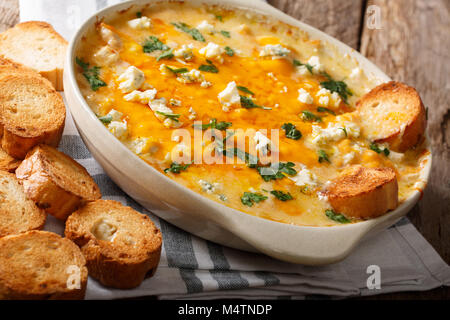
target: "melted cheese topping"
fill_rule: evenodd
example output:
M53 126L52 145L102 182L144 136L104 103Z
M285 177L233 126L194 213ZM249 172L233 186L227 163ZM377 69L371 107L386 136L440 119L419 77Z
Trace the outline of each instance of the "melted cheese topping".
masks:
M391 153L390 157L371 151L369 142L360 137L357 117L354 106L359 97L378 84L376 79L369 79L353 60L340 54L328 44L313 40L300 30L263 16L246 12L227 10L216 7L194 7L174 3L147 7L139 11L137 19L136 8L123 12L110 21L100 23L83 40L80 46L78 57L91 66L100 66L99 78L106 83L94 92L79 68L78 83L89 105L115 136L148 163L178 182L216 201L250 214L285 223L313 226L328 226L338 224L324 214L329 205L319 191L345 167L355 163L369 167L393 167L398 174L400 202L414 190L421 164L420 160L426 151L422 148L402 154ZM271 129L279 129L279 161L283 163L292 162L297 174L283 173L278 179L266 181L257 169L244 163L222 164L195 164L170 171L173 155L182 151L196 157L215 149L217 145L209 140L194 147L193 136L202 136L204 131L192 127L195 120L207 125L213 120L230 123L230 129L255 129L253 136L248 137L247 148L253 140L258 150L249 151L253 156L258 151L270 152L273 147L267 140ZM327 73L332 79L345 81L353 95L346 97L323 87L321 83L329 80ZM282 126L289 123L301 132L302 137L296 140L289 138ZM292 200L282 201L272 194L273 189L291 194ZM259 107L246 109L242 97ZM246 193L259 194L257 201L245 198ZM178 128L191 135L186 137ZM209 72L213 66L218 72ZM325 154L329 161L319 156Z

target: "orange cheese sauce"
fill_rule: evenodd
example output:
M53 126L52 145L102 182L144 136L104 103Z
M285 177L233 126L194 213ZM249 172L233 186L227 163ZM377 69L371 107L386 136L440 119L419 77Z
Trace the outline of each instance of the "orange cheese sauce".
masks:
M214 7L193 7L183 4L174 3L146 7L141 9L133 8L119 14L113 19L99 23L83 40L80 45L78 57L90 65L99 67L99 78L106 84L93 91L83 74L84 70L79 67L77 81L90 106L99 117L106 117L112 110L120 115L119 123L126 127L126 133L119 136L116 129L109 129L126 145L148 163L178 182L213 200L250 214L285 223L313 226L330 226L339 224L325 216L325 210L330 208L326 200L320 197L320 190L346 166L356 164L372 167L390 166L399 173L400 200L404 200L412 192L415 179L411 178L420 171L419 150L410 151L395 160L370 149L370 143L359 134L358 119L354 111L355 102L365 93L377 84L376 79L371 79L363 73L355 79L349 76L358 65L349 59L337 56L332 47L317 40L312 40L300 30L260 15ZM284 173L284 178L266 181L256 169L234 159L234 164L192 164L178 172L167 171L173 162L173 155L180 150L179 145L187 146L187 154L200 156L215 147L211 140L203 139L194 149L194 135L201 136L206 132L192 127L195 120L207 125L212 120L231 123L229 129L243 129L266 130L269 139L271 129L279 129L278 149L280 163L292 162L301 182L295 176ZM136 89L141 92L155 89L157 93L153 99L165 98L166 104L177 117L170 125L144 101L129 101L125 96L131 92L119 88L124 81L119 78L132 65L144 73L145 82ZM241 90L239 94L248 98L261 108L246 108L240 103L226 105L217 98L233 80L239 86L249 89L253 94ZM327 92L328 102L321 99L321 83L328 80L325 72L337 81L345 80L352 94L345 104L344 97ZM200 71L202 81L182 82L182 74L176 74L165 68L199 70L201 65L211 65L218 69L217 73ZM346 129L345 136L317 143L317 132L339 122ZM160 55L169 50L173 53L184 45L191 47L192 58L174 57L158 59ZM293 60L306 64L312 57L320 59L321 69L314 69L312 73L299 71ZM285 56L261 55L266 45L280 45L290 52ZM289 139L281 128L286 123L292 124L303 135L299 140ZM166 47L149 53L144 52L144 45L151 36L156 38ZM223 52L217 56L207 59L201 50L211 42L219 46ZM173 22L186 24L189 29L196 28L205 41L195 40L191 34L173 26ZM130 26L129 21L139 17L151 18L151 25L137 28ZM246 203L242 199L245 192L256 193L264 197L260 202ZM109 48L111 42L101 32L108 29L120 44L120 48ZM289 193L292 199L284 202L271 194L272 189ZM246 144L249 153L256 156L261 155L254 149L253 136L249 135ZM301 102L298 89L304 89L312 99L311 103ZM304 110L320 117L321 121L311 121L302 117ZM100 54L100 50L105 47L113 53L113 63ZM197 29L204 20L212 27L212 32ZM188 139L176 137L180 129L189 134ZM319 159L319 151L325 152L330 162ZM223 51L226 46L234 51L232 56ZM319 112L317 108L325 105L329 111ZM137 150L137 141L145 140ZM403 181L402 177L410 175L409 181ZM351 131L345 125L354 126L355 131Z

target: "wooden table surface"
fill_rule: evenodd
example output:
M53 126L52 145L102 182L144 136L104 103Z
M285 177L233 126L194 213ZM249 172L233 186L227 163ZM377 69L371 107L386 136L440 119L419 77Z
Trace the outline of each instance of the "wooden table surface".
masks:
M450 116L450 0L269 0L269 3L290 15L322 30L358 50L376 64L395 80L402 81L418 89L428 110L428 132L433 151L433 167L430 181L422 199L408 215L416 227L431 244L446 262L450 262ZM418 292L379 295L368 299L450 299L450 288L446 287L422 293ZM18 22L19 18L18 0L0 0L0 32Z

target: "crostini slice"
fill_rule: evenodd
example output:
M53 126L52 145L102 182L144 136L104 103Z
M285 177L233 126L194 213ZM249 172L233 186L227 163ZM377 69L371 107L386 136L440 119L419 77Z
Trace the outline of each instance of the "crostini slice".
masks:
M378 86L362 97L357 103L357 112L359 113L362 133L366 138L374 142L381 143L388 143L392 150L400 152L404 152L418 144L422 139L424 135L426 127L426 111L418 92L413 88L401 83L392 81Z
M78 247L71 241L51 232L41 231L31 231L18 235L13 235L0 238L0 299L83 299L85 295L88 273L85 259Z
M156 270L160 257L162 241L161 233L149 217L123 205L119 202L110 200L99 200L88 203L72 214L66 221L65 236L79 245L86 258L90 275L106 286L124 289L137 287L145 278L153 275Z
M16 175L23 185L25 192L29 198L36 202L39 207L44 209L48 213L63 221L82 204L86 201L92 201L100 198L101 194L99 188L85 168L68 156L52 147L47 145L40 145L32 149L16 171Z
M32 230L38 230L43 228L46 220L46 213L37 207L33 201L28 199L25 194L22 186L17 179L14 174L4 171L0 171L0 238L8 235L17 234Z
M61 96L49 85L48 81L43 78L24 73L23 74L15 73L0 77L0 127L2 130L2 147L7 153L16 158L23 159L28 151L37 144L43 143L55 146L59 144L64 127L66 112L65 106Z
M360 165L354 165L345 170L327 186L323 194L327 196L332 208L337 212L342 214L349 219L369 219L379 217L387 212L396 208L398 204L398 185L395 171L390 168L367 168Z
M2 149L0 147L0 170L11 172L14 172L17 168L20 165L21 161L12 157Z
M62 36L57 33L51 25L45 22L37 21L29 21L20 23L0 34L0 54L9 59L24 65L36 71L49 80L57 91L63 91L63 72L65 55L67 48L67 42Z

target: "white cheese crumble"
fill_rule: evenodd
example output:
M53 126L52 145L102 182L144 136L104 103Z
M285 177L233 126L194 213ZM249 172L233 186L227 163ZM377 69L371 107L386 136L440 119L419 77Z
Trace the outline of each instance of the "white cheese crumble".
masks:
M191 44L187 44L189 45L182 45L182 47L181 48L174 51L174 56L177 58L182 58L187 61L191 60L193 57L194 56L193 53L192 48L193 50L193 45Z
M120 58L119 54L110 47L108 46L103 46L94 54L94 58L96 62L100 65L109 65L118 61Z
M199 53L204 56L208 59L214 59L221 63L223 62L223 59L222 54L225 52L224 49L219 46L219 45L212 42L209 42L207 45L199 50Z
M138 18L128 21L127 23L131 28L136 29L147 29L151 27L152 23L151 19L145 16L140 17L142 18Z
M123 97L127 101L138 102L143 104L147 104L152 100L154 99L157 93L157 89L149 89L151 90L141 91L135 90L128 94Z
M156 99L150 102L149 105L152 110L154 113L155 117L159 119L161 121L163 121L164 126L168 127L169 128L179 128L183 123L170 118L164 115L165 114L173 114L173 110L166 106L166 99L164 98L159 98L161 99Z
M181 101L176 99L171 98L169 101L170 105L175 106L181 106Z
M303 103L308 104L312 104L314 101L312 97L309 92L302 88L301 87L298 91L299 93L298 100Z
M218 99L221 104L226 107L228 107L234 104L236 104L240 103L240 95L235 81L231 81L233 82L229 82L227 86L223 91L218 94Z
M323 72L324 70L324 68L320 61L320 60L318 56L313 56L308 60L307 64L311 65L313 67L313 71L317 73Z
M363 72L361 68L357 67L358 68L354 68L349 76L352 79L356 80L360 80L362 75L363 75Z
M112 48L117 50L121 48L122 46L122 42L119 36L109 29L104 26L102 26L100 30L100 34L103 40Z
M190 113L188 117L190 120L194 120L197 116L197 114L195 110L191 107L190 106L189 113Z
M204 80L206 81L202 81L200 85L202 88L207 88L213 85L212 84L212 83L208 81Z
M390 150L389 156L388 156L391 161L398 162L402 161L404 157L404 153L400 153Z
M264 57L271 56L273 60L274 59L278 59L284 57L285 57L290 54L291 51L288 49L279 44L275 45L272 45L268 44L263 47L259 54L260 57Z
M177 79L179 82L187 84L190 83L202 82L205 81L204 77L199 70L195 69L193 69L188 72L178 75Z
M360 130L359 126L352 122L346 122L342 123L329 123L327 128L323 129L319 126L315 125L312 126L312 135L313 137L312 142L316 144L325 144L331 141L338 141L343 139L347 137L352 137L357 138L360 134Z
M128 133L127 124L125 121L111 121L108 126L108 130L117 138L121 140L125 139L128 137Z
M131 148L135 154L139 155L147 152L149 148L149 139L147 138L140 137L135 139L134 139L131 144Z
M119 87L119 89L126 93L139 89L145 81L145 76L143 72L134 66L130 66L130 67L126 69L124 73L123 73L119 76L118 81L120 82Z
M256 150L263 154L266 154L269 149L270 151L270 148L271 140L269 139L263 134L259 131L257 131L253 139L257 143L255 147Z
M312 186L316 186L317 184L316 176L309 170L305 167L303 165L303 168L298 172L296 176L288 178L293 181L296 185L301 187Z
M220 184L218 183L210 183L204 180L199 180L198 182L202 188L202 192L203 191L209 194L215 193L219 188L220 190Z
M214 33L214 26L209 23L208 21L204 20L195 28L197 29L201 32L208 33L210 34Z
M354 159L356 155L355 152L350 152L346 154L343 157L343 166L349 165L353 159Z
M123 115L124 114L114 109L111 109L106 116L107 117L111 117L111 121L121 121L121 119Z

